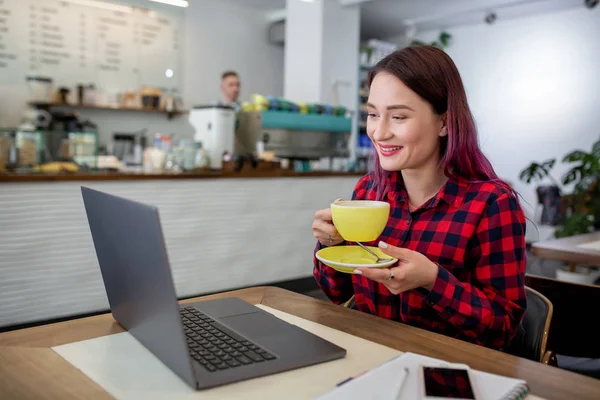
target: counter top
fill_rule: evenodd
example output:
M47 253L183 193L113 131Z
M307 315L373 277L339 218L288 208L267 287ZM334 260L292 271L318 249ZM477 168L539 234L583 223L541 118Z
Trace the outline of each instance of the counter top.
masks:
M34 173L30 174L0 173L0 183L7 182L41 182L64 181L111 181L134 180L165 180L188 179L221 179L240 178L244 179L259 178L320 177L359 177L364 175L364 172L333 172L325 171L303 172L295 172L291 170L279 169L272 169L268 170L243 170L239 172L227 171L212 171L188 173L152 173L118 172L103 173L97 172L65 173Z

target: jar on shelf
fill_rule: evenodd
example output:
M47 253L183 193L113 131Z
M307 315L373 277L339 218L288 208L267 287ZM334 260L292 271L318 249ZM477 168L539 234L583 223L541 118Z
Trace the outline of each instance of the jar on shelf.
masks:
M195 167L197 169L203 169L208 167L209 165L209 159L206 151L205 151L203 146L201 142L196 142L196 146Z

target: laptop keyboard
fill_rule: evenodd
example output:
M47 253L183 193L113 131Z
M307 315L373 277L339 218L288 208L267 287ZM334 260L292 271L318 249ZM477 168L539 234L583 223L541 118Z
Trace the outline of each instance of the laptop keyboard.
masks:
M275 356L251 342L231 332L226 333L212 324L216 321L193 307L187 307L180 310L189 349L191 356L206 369L211 372L233 368L256 363L267 362L275 359Z

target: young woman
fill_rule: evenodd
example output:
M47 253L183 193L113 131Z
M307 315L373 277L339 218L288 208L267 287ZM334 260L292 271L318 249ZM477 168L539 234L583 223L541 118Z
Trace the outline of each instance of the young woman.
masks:
M340 273L315 260L314 275L321 288L332 301L339 304L354 296L359 310L500 350L506 347L515 334L526 307L524 280L526 258L525 247L525 218L514 191L498 177L479 147L475 125L459 73L451 58L435 47L417 46L396 51L379 62L369 73L369 87L367 132L376 149L374 170L358 181L352 199L382 200L391 204L388 225L376 243L383 252L398 259L398 263L388 269L357 269L353 275ZM329 208L315 213L313 232L318 241L317 250L324 246L347 245L335 229Z

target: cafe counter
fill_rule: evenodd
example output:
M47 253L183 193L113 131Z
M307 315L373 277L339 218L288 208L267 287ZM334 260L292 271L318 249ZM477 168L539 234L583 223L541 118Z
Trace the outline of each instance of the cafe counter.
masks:
M107 310L108 305L83 205L80 188L84 186L145 203L158 207L177 293L180 298L250 286L311 277L315 242L311 230L314 212L327 207L335 198L350 198L355 184L362 174L317 172L301 173L285 170L243 171L237 172L182 174L140 174L134 173L94 174L88 173L62 174L0 175L0 328L9 326Z
M296 172L292 170L282 169L272 169L256 170L247 169L239 171L211 171L176 173L155 173L133 172L96 172L58 173L0 173L0 183L11 182L39 182L62 181L103 181L146 180L173 180L208 179L242 179L265 178L291 178L295 177L304 178L326 177L330 178L335 177L352 177L359 178L365 173L353 172L332 172L328 171Z

